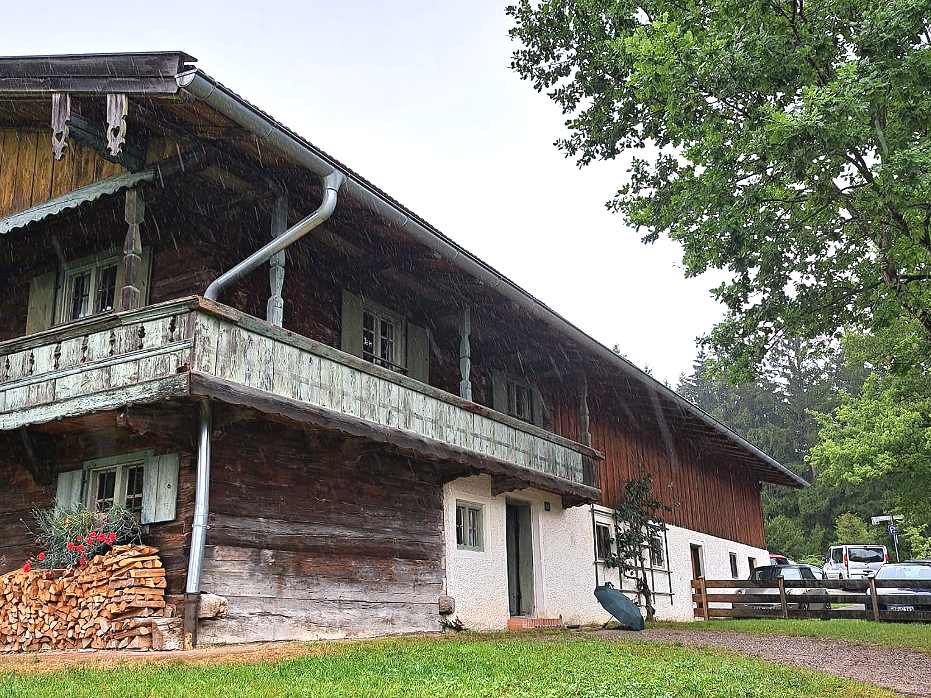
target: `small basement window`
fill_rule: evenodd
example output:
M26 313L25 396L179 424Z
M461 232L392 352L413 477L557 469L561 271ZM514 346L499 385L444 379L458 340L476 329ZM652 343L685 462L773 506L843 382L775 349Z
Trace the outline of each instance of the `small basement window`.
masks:
M739 577L738 562L738 556L736 552L729 552L730 565L730 569L732 578L736 579Z
M595 527L595 544L597 561L602 562L609 559L613 553L612 544L611 527L609 524L596 522Z
M483 505L462 501L456 501L456 536L457 548L461 550L468 550L481 552L484 548L483 541Z

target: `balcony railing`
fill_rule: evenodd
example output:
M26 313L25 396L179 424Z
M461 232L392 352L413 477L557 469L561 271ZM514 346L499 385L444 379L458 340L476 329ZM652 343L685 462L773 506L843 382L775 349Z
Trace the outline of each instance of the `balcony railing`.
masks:
M136 402L148 402L191 394L191 376L215 378L318 410L328 411L386 429L387 433L409 434L496 462L510 464L560 481L597 489L594 463L602 454L582 445L252 317L199 298L187 298L132 311L85 319L26 337L0 343L0 430L109 409Z

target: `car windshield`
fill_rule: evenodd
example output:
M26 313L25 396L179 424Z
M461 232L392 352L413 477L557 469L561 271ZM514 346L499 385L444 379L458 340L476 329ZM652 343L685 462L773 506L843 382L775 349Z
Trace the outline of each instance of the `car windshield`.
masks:
M876 573L875 578L880 579L931 579L931 566L926 565L893 564L895 565L885 565Z
M882 548L868 548L852 547L848 549L848 558L850 562L863 563L880 563L884 562L885 556Z

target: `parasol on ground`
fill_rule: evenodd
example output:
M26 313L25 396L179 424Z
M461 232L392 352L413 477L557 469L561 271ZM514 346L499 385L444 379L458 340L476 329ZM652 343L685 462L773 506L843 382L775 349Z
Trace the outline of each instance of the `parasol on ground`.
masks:
M601 605L621 624L632 630L641 631L645 626L644 620L637 606L622 592L609 586L596 586L594 594Z

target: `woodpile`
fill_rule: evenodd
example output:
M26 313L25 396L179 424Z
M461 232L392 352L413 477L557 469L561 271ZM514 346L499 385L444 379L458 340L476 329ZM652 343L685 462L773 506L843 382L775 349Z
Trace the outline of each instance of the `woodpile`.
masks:
M165 573L156 548L137 545L118 545L104 555L98 555L81 570L16 570L0 577L0 651L9 652L53 649L152 649L153 621L171 619L160 624L162 628L180 623L180 619L171 618L174 608L165 604Z

